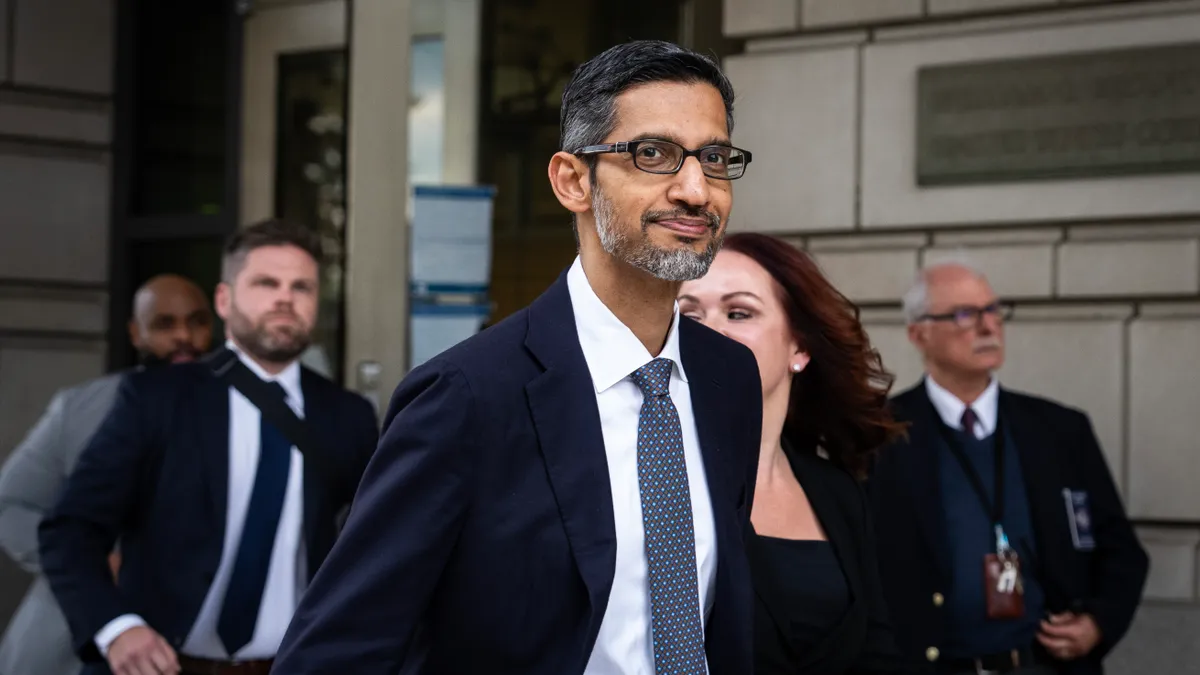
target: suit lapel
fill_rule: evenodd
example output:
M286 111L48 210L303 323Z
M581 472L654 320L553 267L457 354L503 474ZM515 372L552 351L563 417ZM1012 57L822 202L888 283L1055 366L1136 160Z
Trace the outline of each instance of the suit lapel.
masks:
M852 553L856 546L852 539L851 529L840 509L836 497L825 482L816 474L812 462L827 460L801 457L793 448L785 447L791 468L799 481L814 513L824 532L829 543L833 548L843 569L852 569L857 568L856 556ZM856 598L859 590L857 584L860 580L857 575L846 575Z
M589 644L594 642L606 607L615 571L616 536L609 474L595 392L578 338L565 273L548 291L530 306L526 346L546 370L526 385L527 399L547 472L576 564L587 589L592 609Z
M311 461L306 457L303 463L303 530L307 541L308 573L310 578L316 571L323 559L326 548L323 544L321 534L321 515L326 509L325 502L328 497L326 485L332 485L336 477L319 475ZM326 395L327 390L317 385L314 374L301 367L301 388L304 399L304 418L307 428L318 437L318 448L332 448L334 404Z
M218 541L223 541L228 507L230 420L230 408L229 387L210 373L207 359L202 367L206 369L197 388L198 393L197 410L202 411L203 422L199 425L199 450L202 455L206 481L208 485L210 518L220 534Z
M946 579L950 575L940 480L939 448L942 442L935 426L941 423L923 382L911 392L913 397L910 408L913 423L910 428L910 444L897 450L907 455L908 481L913 494L919 527L935 562Z
M753 494L747 474L750 464L747 457L739 452L757 452L757 444L752 448L740 447L732 425L737 423L738 412L745 409L745 402L731 399L730 383L722 381L722 372L714 366L713 356L721 352L707 349L712 344L702 332L710 330L689 319L681 318L679 322L680 359L687 374L694 421L700 446L714 527L717 560L713 588L713 609L706 626L706 641L711 672L740 672L743 666L738 648L750 649L750 631L745 627L752 617L752 586L748 583L750 574L745 556L746 533L738 519L741 512L748 515Z
M826 635L819 647L805 651L797 665L798 672L803 672L814 664L824 660L830 647L839 643L839 636L851 626L856 615L870 612L866 607L869 600L861 587L863 579L857 571L861 568L859 560L860 553L855 552L858 545L853 539L854 532L841 511L836 496L826 482L816 472L812 463L825 460L814 457L801 457L795 449L784 446L790 465L802 487L817 520L821 525L826 537L836 556L850 592L850 603L863 606L858 612L848 611L843 614L841 619ZM767 602L779 601L773 598Z
M1071 536L1065 517L1058 517L1058 513L1065 513L1065 505L1059 491L1064 482L1059 477L1059 463L1055 461L1053 450L1047 447L1045 433L1026 415L1022 414L1019 403L1010 393L1001 388L1000 395L1000 420L1011 434L1019 460L1038 551L1048 551L1048 542L1070 541ZM1045 574L1053 572L1045 567L1054 561L1041 554L1034 562L1042 567ZM1057 513L1053 511L1056 507L1064 510Z
M706 359L695 333L701 327L690 320L681 318L679 322L680 356L687 375L696 426L715 519L723 519L733 511L720 505L733 505L732 488L740 484L744 477L726 456L730 454L722 451L722 446L728 446L727 439L721 435L728 430L718 426L717 421L723 418L721 412L728 411L730 402L717 375L710 366L710 361Z

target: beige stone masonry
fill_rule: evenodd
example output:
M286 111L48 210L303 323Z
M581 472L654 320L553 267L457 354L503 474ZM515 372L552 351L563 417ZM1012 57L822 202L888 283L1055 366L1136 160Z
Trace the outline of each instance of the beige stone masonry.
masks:
M806 28L815 28L878 23L906 19L921 18L923 11L922 0L801 0L801 23Z
M1124 487L1125 428L1124 403L1124 356L1126 349L1126 319L1115 316L1091 319L1051 307L1041 307L1044 318L1033 319L1034 312L1019 314L1006 328L1006 362L1000 373L1001 380L1007 386L1060 402L1086 411L1089 415L1112 474L1119 487Z
M1189 315L1181 308L1177 316L1162 316L1165 312L1161 309L1135 321L1130 328L1129 370L1130 467L1129 509L1136 518L1195 521L1200 513L1200 491L1196 486L1200 470L1200 445L1196 431L1197 412L1200 408L1200 378L1196 373L1200 360L1200 312Z
M77 101L61 97L8 91L0 93L0 134L11 137L24 137L56 141L64 141L103 145L111 142L111 106L106 102Z
M964 256L987 276L996 294L1009 299L1050 297L1053 293L1053 246L1049 244L1035 245L1015 245L929 248L922 252L922 266L957 257Z
M929 0L929 12L933 15L958 14L967 14L975 12L990 12L1001 10L1051 6L1057 3L1057 0Z
M1172 239L1168 240L1081 242L1067 242L1058 247L1058 294L1064 297L1128 296L1146 295L1197 294L1200 290L1200 239Z
M18 288L0 288L0 330L36 330L104 334L107 328L107 294L101 291Z
M796 30L800 28L799 11L799 0L743 0L739 2L724 2L723 7L723 17L722 30L725 35L731 37L745 37L765 33L776 33Z
M934 231L933 236L934 245L940 247L948 247L1015 244L1045 244L1056 243L1064 239L1063 228L1040 228L998 229L988 228L986 229L968 229L956 231Z
M914 279L917 269L918 250L913 249L889 250L839 251L813 252L813 256L832 283L848 297L856 301L897 301Z
M859 50L855 47L748 54L728 58L725 69L738 90L737 123L734 133L734 142L754 154L745 176L736 182L731 229L794 233L802 231L852 229L855 221L857 81Z
M929 236L924 233L907 234L835 235L815 235L808 238L808 248L813 251L875 250L914 249L924 247L929 241Z
M1193 530L1141 527L1138 534L1150 558L1150 571L1144 595L1148 599L1179 601L1190 601L1196 597L1197 550L1200 545L1200 532Z
M971 33L959 25L956 33L871 44L864 49L863 76L861 190L861 227L868 228L949 227L966 223L985 225L1194 215L1200 212L1200 195L1194 176L1179 174L930 187L915 184L916 72L926 66L1185 42L1200 34L1200 4L1176 3L1193 7L1193 12L1155 16Z
M97 94L111 94L113 87L113 46L115 31L115 0L7 0L16 3L12 68L16 84Z
M0 147L0 219L0 269L4 277L12 278L105 283L108 277L108 227L110 180L110 167L106 157L81 155L68 151Z

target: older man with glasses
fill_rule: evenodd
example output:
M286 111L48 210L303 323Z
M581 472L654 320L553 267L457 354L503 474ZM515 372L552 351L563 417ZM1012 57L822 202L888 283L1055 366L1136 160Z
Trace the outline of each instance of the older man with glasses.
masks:
M927 376L917 386L893 399L897 417L911 424L907 439L881 453L868 484L877 530L884 590L900 647L933 673L994 673L1100 675L1103 658L1126 632L1138 605L1148 570L1147 556L1135 537L1089 420L1083 412L1001 387L995 374L1004 362L1004 325L1012 309L999 300L982 273L957 261L926 268L904 298L909 339L923 356Z

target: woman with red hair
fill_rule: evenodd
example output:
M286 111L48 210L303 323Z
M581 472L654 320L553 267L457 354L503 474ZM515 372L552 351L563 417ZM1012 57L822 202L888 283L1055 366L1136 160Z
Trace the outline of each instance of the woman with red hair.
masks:
M763 392L762 435L748 549L756 593L755 629L756 675L812 673L893 673L902 670L888 625L869 514L860 480L865 477L872 453L903 432L888 410L888 393L894 378L885 371L859 320L857 307L830 284L809 256L782 240L756 233L730 234L705 277L683 284L678 300L681 313L751 347L758 362Z

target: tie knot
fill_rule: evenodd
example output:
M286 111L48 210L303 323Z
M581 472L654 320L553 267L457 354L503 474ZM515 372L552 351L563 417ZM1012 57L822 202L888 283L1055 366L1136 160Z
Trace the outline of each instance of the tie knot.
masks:
M278 381L266 381L267 388L273 395L277 396L282 400L287 401L287 396L286 391Z
M665 358L657 358L632 373L630 377L643 393L644 397L659 396L665 396L669 394L669 385L672 368L672 361Z
M970 436L975 436L975 427L978 421L978 417L971 407L967 407L962 414L961 421L962 430Z

